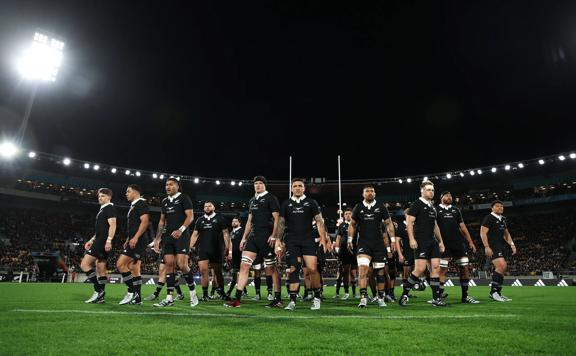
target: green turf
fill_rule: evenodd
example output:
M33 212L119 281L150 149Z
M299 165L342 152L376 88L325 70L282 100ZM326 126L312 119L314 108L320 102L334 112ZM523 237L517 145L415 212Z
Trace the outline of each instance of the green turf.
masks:
M116 305L126 291L122 285L107 285L107 303L102 305L87 305L82 302L92 294L91 286L84 284L17 284L1 283L0 288L0 354L41 354L46 355L79 354L145 354L156 355L179 354L264 354L268 355L291 354L301 355L354 354L479 354L576 354L576 288L548 287L505 288L505 294L514 300L508 304L488 301L486 287L470 287L471 294L482 302L477 305L462 305L457 303L461 292L458 287L447 288L449 308L435 308L425 303L430 295L429 289L416 295L405 309L395 304L381 309L374 304L365 310L356 309L357 300L343 301L332 299L334 288L327 288L327 298L320 311L309 311L309 303L300 302L295 312L264 309L265 301L258 302L246 301L241 308L225 309L219 301L204 302L192 310L185 300L170 308L156 309L150 301L141 306L122 306ZM144 286L145 296L154 289L150 286Z

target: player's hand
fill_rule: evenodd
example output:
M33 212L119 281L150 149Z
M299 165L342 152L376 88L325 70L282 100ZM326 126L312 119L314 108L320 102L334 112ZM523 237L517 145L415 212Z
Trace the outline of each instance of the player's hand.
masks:
M411 248L412 249L414 250L418 248L418 244L416 240L414 239L410 239L409 243Z
M274 251L280 260L284 252L284 247L281 241L280 240L276 240L275 243Z
M84 246L85 250L89 250L93 244L94 243L90 240L86 242Z
M405 258L404 258L403 254L399 252L398 255L398 260L400 263L404 263Z
M160 252L160 241L159 239L155 239L154 242L153 248L154 252L156 252L158 255Z
M440 253L444 253L445 249L445 247L442 241L440 244L439 242L439 247Z
M353 246L352 242L348 242L347 245L347 249L348 247L349 252L353 253Z
M477 249L474 243L471 243L470 242L469 247L472 251L474 253L478 252L477 251Z
M182 233L179 229L175 230L171 233L172 238L179 239L181 237Z
M233 257L233 253L231 249L228 251L227 258L230 262L231 261Z
M130 238L129 245L131 249L135 249L136 246L138 242L138 239L136 238L132 238L131 240Z
M272 248L274 248L274 247L276 243L276 239L272 234L268 239L267 241L268 245Z
M329 247L328 242L324 239L323 238L320 242L320 244L323 248L324 253L328 253L329 251Z
M240 251L243 251L245 247L246 243L246 239L242 239L240 243Z
M108 242L108 240L105 245L105 251L108 252L112 250L112 242Z
M512 251L512 255L515 255L517 250L516 251L516 246L514 245L511 246Z
M491 258L492 258L493 254L493 252L490 247L485 247L485 253L486 257Z
M396 245L395 243L391 243L391 247L390 245L391 251L392 253L396 252Z

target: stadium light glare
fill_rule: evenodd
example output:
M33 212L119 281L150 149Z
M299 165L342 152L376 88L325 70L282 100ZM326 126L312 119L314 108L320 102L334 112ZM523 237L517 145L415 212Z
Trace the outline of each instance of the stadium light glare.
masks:
M576 153L570 153L569 157L572 159L576 159Z
M164 179L164 175L162 173L159 177L160 179Z
M34 151L30 151L28 154L29 159L30 158L34 158L36 157L36 153Z
M17 155L19 151L18 147L14 144L11 142L7 141L1 144L0 145L0 156L1 156L6 159L11 159Z
M497 168L496 167L492 167L491 170L492 173L496 173L497 172Z
M401 179L400 179L397 181L401 184L403 184L403 180Z
M64 42L43 33L35 32L32 44L24 51L22 55L17 61L17 69L21 76L26 79L40 81L46 81L55 82L63 58Z
M131 173L131 171L130 170L126 170L125 173L125 175L130 175Z
M473 170L468 173L472 176L476 175L475 174L475 173Z
M194 178L193 182L196 184L200 183L199 182L199 178Z
M238 184L238 186L242 186L243 182L241 181L239 181Z
M543 159L539 159L538 162L540 165L544 165L545 163L545 161Z
M68 158L64 158L62 162L65 166L69 166L71 164L71 160Z
M217 180L215 181L216 185L220 185L221 184L220 180Z
M406 182L407 181L409 183L413 182L412 181L412 179L411 178L407 178Z
M462 172L460 172L460 176L463 177L466 175Z
M480 175L484 172L480 169L478 169L477 172L478 175Z
M142 174L138 171L136 171L135 174L137 177L140 177L141 175Z
M112 168L111 171L111 173L116 174L117 170L116 168Z
M98 171L100 168L100 166L96 164L94 165L93 166L93 170Z
M157 179L158 177L157 173L153 173L152 175L153 179Z
M427 176L426 175L423 179L423 181L428 181L429 180Z
M505 170L508 171L511 169L511 166L507 164L506 166L505 164Z
M557 158L561 161L564 161L565 160L565 156L563 155L561 155Z
M519 163L518 166L518 168L524 168L525 167L523 163Z
M236 184L236 182L234 181L232 181L230 182L231 186L235 186Z
M85 169L89 169L90 168L90 164L88 163L84 163L84 165L83 165Z

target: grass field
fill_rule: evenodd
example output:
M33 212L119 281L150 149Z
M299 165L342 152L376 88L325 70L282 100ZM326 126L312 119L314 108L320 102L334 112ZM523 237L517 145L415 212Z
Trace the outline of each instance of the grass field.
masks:
M418 293L404 309L395 304L383 309L373 305L363 311L356 308L357 300L343 301L332 299L334 288L329 287L326 292L327 299L319 312L308 310L309 303L300 302L295 312L264 309L265 302L246 301L241 308L225 309L219 301L203 302L193 310L185 300L170 308L156 309L150 301L141 306L122 306L116 305L126 291L124 285L107 285L107 304L87 305L82 302L92 294L91 286L84 284L19 284L1 283L0 288L0 354L68 354L99 354L106 355L139 354L161 355L174 354L259 354L274 355L287 354L310 355L345 354L491 354L576 354L576 288L548 287L505 288L504 293L514 300L506 304L488 301L488 287L471 288L471 294L481 300L481 305L458 305L460 291L458 287L447 288L449 308L434 308L426 303L431 290ZM143 295L153 292L153 286L143 286Z

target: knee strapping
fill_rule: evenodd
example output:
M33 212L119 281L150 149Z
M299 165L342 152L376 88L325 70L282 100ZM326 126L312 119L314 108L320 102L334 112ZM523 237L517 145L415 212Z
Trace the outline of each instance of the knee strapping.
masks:
M242 256L241 261L241 263L247 264L251 266L253 264L253 260L247 256Z

